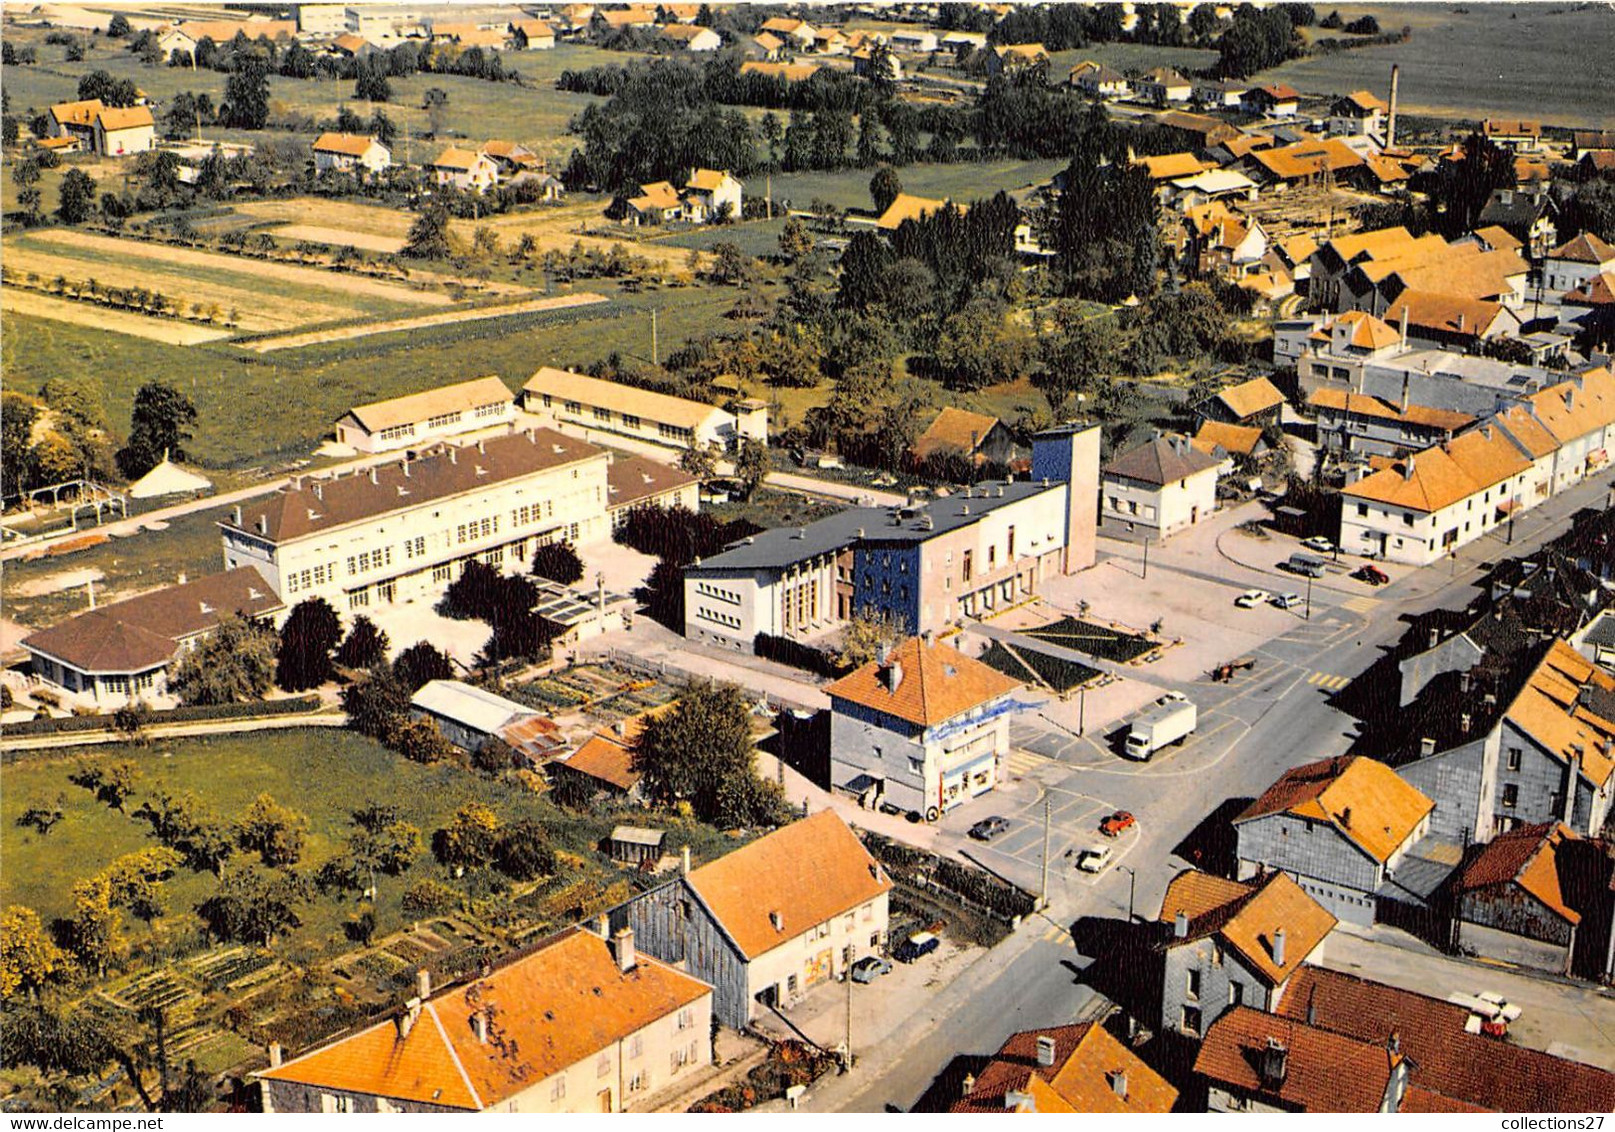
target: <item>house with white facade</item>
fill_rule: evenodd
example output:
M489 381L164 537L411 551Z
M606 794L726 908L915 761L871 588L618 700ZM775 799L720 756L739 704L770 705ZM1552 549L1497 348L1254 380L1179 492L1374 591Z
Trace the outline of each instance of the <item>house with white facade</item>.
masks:
M1234 819L1239 877L1246 880L1264 871L1280 870L1288 874L1311 897L1342 922L1371 926L1375 919L1376 895L1428 829L1434 803L1384 764L1361 756L1332 758L1292 768Z
M740 1030L765 1009L794 1005L812 989L845 977L858 959L885 951L892 881L835 810L824 810L785 826L692 871L686 854L682 874L610 911L610 924L630 927L639 947L713 987L713 1017L721 1024Z
M743 183L726 171L701 168L692 172L683 192L684 218L696 223L705 223L724 216L737 221L743 214Z
M373 137L328 132L320 135L312 145L317 176L333 171L359 174L378 174L391 164L391 154L389 149Z
M1070 70L1067 80L1068 85L1075 87L1090 97L1105 99L1125 98L1131 92L1131 83L1124 74L1106 65L1091 61L1082 61Z
M1176 875L1167 887L1158 921L1170 932L1159 946L1164 967L1160 1030L1198 1041L1224 1013L1242 1006L1261 1011L1277 1012L1293 977L1307 964L1321 961L1326 939L1338 921L1283 871L1275 871L1241 883L1191 869Z
M94 122L94 149L98 154L108 157L121 157L149 151L156 147L155 125L150 107L144 104L125 108L103 107L96 116Z
M1015 708L1014 694L1022 685L1008 676L927 636L909 639L824 689L831 702L831 780L833 788L858 798L867 809L885 802L933 821L955 807L994 789L1000 763L1009 751L1009 715Z
M97 608L92 595L89 610L23 638L18 645L28 656L31 675L61 691L71 703L108 711L168 693L168 683L174 666L215 630L221 618L234 615L253 620L275 617L287 608L258 570L248 566L168 586Z
M1146 72L1132 84L1134 92L1140 100L1160 106L1175 102L1187 102L1191 99L1193 87L1189 80L1170 67L1157 67Z
M484 193L498 184L498 167L494 160L483 153L457 147L451 145L433 159L429 166L439 187L451 187L467 192Z
M1543 266L1544 290L1550 294L1559 295L1588 283L1604 274L1615 274L1615 248L1591 232L1584 232L1563 245L1547 253Z
M242 503L220 524L226 567L255 565L276 594L290 603L321 596L341 612L362 611L374 605L434 598L472 561L520 570L534 548L556 540L578 544L609 536L606 451L572 436L542 428L509 433L459 446L442 442L398 460L332 476L299 476L273 494Z
M550 367L540 367L524 385L521 396L523 411L561 424L643 440L675 448L703 448L714 446L729 452L746 439L767 444L767 405L753 400L737 403L735 413L711 404L685 399Z
M1366 90L1358 90L1338 98L1332 103L1327 122L1328 134L1348 137L1361 136L1380 138L1385 137L1385 127L1387 104L1376 96Z
M695 1081L712 1060L713 988L693 975L639 951L629 928L605 937L575 926L492 968L437 989L427 969L419 970L414 995L391 1016L288 1059L272 1044L269 1067L255 1074L265 1113L591 1113L632 1111L658 1095Z
M1218 460L1194 448L1185 438L1159 436L1110 460L1101 473L1100 529L1135 538L1158 541L1208 518L1215 512Z
M362 452L373 453L415 447L467 432L507 424L515 419L515 403L510 391L499 378L489 376L353 408L336 421L336 441Z

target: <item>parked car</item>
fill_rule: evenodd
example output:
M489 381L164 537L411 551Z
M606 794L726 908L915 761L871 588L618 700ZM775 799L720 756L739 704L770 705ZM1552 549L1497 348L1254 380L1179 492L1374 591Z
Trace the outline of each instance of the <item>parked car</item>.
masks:
M1326 554L1333 553L1336 549L1335 544L1329 538L1322 536L1314 536L1301 541L1301 546L1309 550Z
M1083 871L1096 874L1102 872L1112 861L1114 857L1114 846L1108 845L1086 848L1079 856L1076 867Z
M1103 819L1098 828L1103 835L1113 838L1117 837L1124 831L1136 825L1136 817L1128 811L1118 811Z
M1288 610L1302 603L1302 596L1293 592L1289 592L1270 597L1270 603L1280 609Z
M940 945L940 939L931 932L920 932L908 937L893 950L893 957L900 962L911 963L937 950Z
M1313 554L1298 552L1293 554L1284 562L1279 564L1280 568L1292 573L1304 576L1316 578L1322 577L1326 571L1327 562Z
M867 956L853 963L851 970L851 978L856 983L866 984L872 982L877 978L890 973L892 966L890 960L877 956Z
M1235 605L1240 608L1249 609L1269 600L1271 595L1266 591L1258 589L1251 589L1244 592L1235 599Z
M1009 828L1010 824L1008 820L1002 816L994 815L981 820L971 826L968 832L968 836L978 841L989 842Z
M1384 571L1371 564L1365 564L1350 575L1355 579L1363 581L1372 586L1379 586L1389 582L1390 578Z

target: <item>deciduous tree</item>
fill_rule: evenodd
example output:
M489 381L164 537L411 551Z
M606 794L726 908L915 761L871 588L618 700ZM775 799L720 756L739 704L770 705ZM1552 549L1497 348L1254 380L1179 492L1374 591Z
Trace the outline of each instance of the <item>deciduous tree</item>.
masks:
M295 864L301 856L309 825L306 815L279 804L269 793L261 793L245 812L237 825L238 842L244 850L258 853L265 866L280 867Z
M317 687L335 678L330 655L342 638L340 618L324 598L308 598L295 606L281 630L276 661L276 683L284 691L297 692Z
M184 656L170 678L170 689L187 704L198 705L248 702L262 700L271 686L276 666L276 641L272 630L233 615L221 619L216 629L202 644Z
M0 913L0 1000L8 1001L18 994L34 996L59 975L65 960L64 954L46 932L39 916L32 908L13 904Z

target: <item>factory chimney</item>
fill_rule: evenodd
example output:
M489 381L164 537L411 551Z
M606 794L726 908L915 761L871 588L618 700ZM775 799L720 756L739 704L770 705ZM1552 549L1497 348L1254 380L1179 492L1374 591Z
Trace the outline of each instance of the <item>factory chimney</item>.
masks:
M1398 111L1399 77L1400 65L1392 64L1385 142L1385 148L1394 148L1396 141L1396 131Z

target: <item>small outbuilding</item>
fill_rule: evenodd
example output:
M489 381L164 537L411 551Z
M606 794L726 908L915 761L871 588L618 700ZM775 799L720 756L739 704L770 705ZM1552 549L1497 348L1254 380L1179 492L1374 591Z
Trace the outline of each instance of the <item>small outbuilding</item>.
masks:
M642 868L654 866L662 857L665 831L626 825L619 825L614 828L608 839L607 848L609 856L614 860Z

